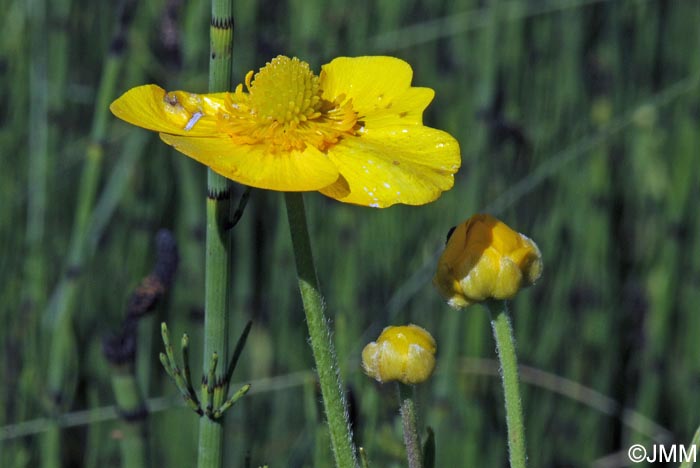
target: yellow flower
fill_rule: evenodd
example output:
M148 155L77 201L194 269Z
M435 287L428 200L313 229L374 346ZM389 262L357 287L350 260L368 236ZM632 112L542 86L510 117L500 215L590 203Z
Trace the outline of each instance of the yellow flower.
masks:
M399 381L405 384L415 384L420 383L428 379L433 371L435 364L436 343L430 333L416 325L410 324L406 326L391 326L384 329L376 342L371 342L362 351L362 365L365 373L380 382Z
M459 146L455 139L443 131L423 126L422 113L434 96L433 89L411 87L412 69L407 63L397 58L376 56L337 58L323 66L319 77L311 71L308 63L279 55L254 75L251 71L233 93L194 94L182 91L168 92L153 84L130 89L109 107L116 116L130 123L159 133L163 141L229 179L258 188L283 191L318 191L340 201L374 207L385 207L398 203L418 205L433 201L453 186L453 175L460 166Z
M513 230L501 221L487 214L477 214L455 228L448 239L445 249L439 261L433 283L452 307L462 308L474 303L490 299L508 299L513 297L521 287L532 285L541 275L543 266L540 252L537 246L531 239Z

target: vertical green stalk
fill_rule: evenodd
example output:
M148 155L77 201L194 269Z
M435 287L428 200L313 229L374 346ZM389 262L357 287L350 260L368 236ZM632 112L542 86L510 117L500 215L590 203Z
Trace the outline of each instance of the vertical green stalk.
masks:
M417 418L414 397L414 386L397 382L400 405L400 412L402 417L404 442L406 449L409 468L422 468L423 464L421 446L417 426Z
M491 316L491 323L496 344L501 367L500 371L504 391L510 462L511 468L526 468L526 461L525 438L522 406L519 388L518 367L512 328L506 301L486 302Z
M135 6L134 2L126 1L123 5L121 17L106 59L97 93L89 141L85 154L85 161L79 186L76 211L71 236L70 244L63 277L53 293L46 318L50 326L50 347L47 368L47 385L51 405L50 409L51 415L55 416L70 403L72 383L69 376L73 370L69 364L72 353L76 353L72 325L72 318L76 305L78 281L81 276L88 245L89 222L96 196L101 170L109 111L109 103L113 100L125 50L125 36L132 17L132 10ZM57 425L52 425L45 435L42 444L42 466L46 468L56 467L60 462L60 433Z
M144 468L148 467L147 424L147 412L142 394L134 372L133 363L113 366L112 385L119 411L122 417L122 423L120 427L122 434L120 441L121 457L121 466L131 468Z
M149 136L147 132L132 132L127 138L115 164L111 169L109 178L94 207L90 222L87 243L88 252L95 251L100 238L104 233L126 190L135 168L143 153Z
M230 237L227 232L226 225L230 212L230 189L226 180L209 170L208 185L208 195L206 207L205 308L203 369L210 369L213 355L225 357L228 355L227 344L228 317L230 297L228 284L231 278L230 257ZM224 427L222 418L214 419L204 415L200 420L198 459L198 468L219 468L223 466L223 445ZM224 380L226 366L222 364L214 374L214 382L206 382L215 387ZM221 403L213 402L213 407L218 407Z
M63 110L65 104L66 84L69 66L69 46L68 48L70 26L69 22L71 18L70 13L72 0L52 0L50 3L53 24L49 25L48 43L50 52L48 65L51 79L48 85L50 87L49 102L50 111L55 115Z
M231 273L230 237L226 225L231 213L231 184L229 180L208 169L206 213L205 304L204 342L203 365L207 370L215 354L225 359L228 355L227 344ZM210 28L210 53L209 92L230 91L232 80L233 14L233 5L231 0L212 0L212 14ZM199 433L198 468L221 468L223 464L224 448L223 444L224 432L223 418L214 419L204 415L200 420ZM218 390L213 405L218 408L222 403L228 389L226 384L221 388L227 366L222 365L214 375L215 382L207 382Z
M49 89L47 71L48 46L45 33L46 29L46 16L47 4L42 0L27 1L28 15L31 19L31 61L29 77L30 100L28 133L29 131L28 148L27 217L26 236L28 256L25 265L26 290L25 301L31 311L42 306L44 301L45 277L43 253L45 219L47 196L47 170L49 155Z
M27 147L28 153L26 244L27 254L24 266L23 296L22 300L25 318L24 327L28 331L25 344L28 353L24 356L25 362L31 362L39 358L37 347L36 311L45 306L46 299L45 284L46 280L45 233L45 225L47 198L47 181L49 154L49 80L47 74L48 46L45 34L47 22L47 3L42 0L35 0L26 2L27 16L30 20L30 58L29 80L30 98ZM58 454L58 429L54 429L51 439L47 438L41 441L49 453ZM58 468L58 458L43 466L47 468Z
M285 193L285 198L301 296L306 316L312 350L319 378L325 411L328 421L332 448L337 468L356 468L357 461L350 428L346 403L343 393L339 370L328 324L324 313L325 305L319 287L309 237L303 198L302 193Z

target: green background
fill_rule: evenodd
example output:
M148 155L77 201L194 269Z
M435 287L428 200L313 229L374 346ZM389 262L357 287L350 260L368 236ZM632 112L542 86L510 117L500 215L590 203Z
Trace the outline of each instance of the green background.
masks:
M358 443L366 449L373 467L405 466L395 387L377 385L359 371L360 350L387 325L413 322L430 330L438 344L438 366L432 379L418 388L420 420L435 430L438 467L467 466L500 467L507 464L504 411L487 311L479 306L458 312L448 309L429 283L447 230L476 212L488 211L535 240L544 254L544 277L517 297L512 308L522 374L528 451L532 467L626 466L630 444L688 443L700 422L700 217L700 2L694 0L410 1L235 0L234 76L237 82L279 53L299 57L318 69L337 55L387 54L406 59L414 69L414 85L434 88L437 96L425 114L425 123L451 132L460 141L463 163L452 190L430 205L377 210L341 204L313 192L306 196L312 240L345 383L351 396ZM197 418L182 402L158 362L160 321L167 321L176 343L183 332L190 333L194 379L200 381L205 169L161 143L156 135L127 125L105 112L107 103L133 85L152 82L173 90L207 91L209 4L205 2L117 2L0 0L0 250L0 467L121 467L119 443L129 431L114 410L113 369L103 357L102 338L120 327L131 292L153 267L155 231L167 227L175 232L180 251L180 269L161 306L139 322L136 375L150 407L147 438L154 467L195 466ZM227 414L227 466L243 466L248 453L252 466L325 467L332 464L315 383L281 194L254 190L243 218L236 227L231 338L235 340L249 318L255 323L233 381L252 384L251 392ZM66 271L76 215L90 213L78 233L80 276ZM74 294L63 320L56 319L56 293L69 290ZM124 24L123 9L133 10L133 22L113 41Z

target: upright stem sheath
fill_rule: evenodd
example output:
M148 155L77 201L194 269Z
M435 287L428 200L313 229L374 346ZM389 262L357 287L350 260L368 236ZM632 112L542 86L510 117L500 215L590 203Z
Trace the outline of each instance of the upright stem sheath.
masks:
M208 182L206 241L205 276L205 312L203 369L209 369L213 353L223 356L228 356L227 343L228 327L230 267L230 240L225 225L230 213L230 189L227 181L210 171ZM203 415L200 419L198 462L199 468L220 468L223 464L223 446L224 426L221 418L216 420ZM226 366L218 366L213 385L222 380Z
M227 345L231 274L230 236L226 227L231 211L231 184L227 179L208 169L208 194L206 208L205 311L203 368L208 369L214 352L225 359L228 354ZM213 0L210 30L210 57L209 92L227 91L231 89L233 32L232 0ZM221 418L215 420L204 415L200 420L198 468L221 468L223 464L223 450L224 426ZM226 369L225 365L219 367L214 380L221 382ZM219 394L226 394L228 389L224 388Z
M357 461L348 420L348 414L338 367L330 332L324 313L324 301L319 288L309 237L303 198L301 193L286 193L285 198L297 270L299 286L307 322L312 350L316 365L326 414L328 421L333 452L337 468L356 468Z

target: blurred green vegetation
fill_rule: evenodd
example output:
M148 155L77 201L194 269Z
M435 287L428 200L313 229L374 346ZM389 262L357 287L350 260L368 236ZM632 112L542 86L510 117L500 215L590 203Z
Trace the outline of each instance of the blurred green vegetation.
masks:
M235 0L234 76L239 80L277 54L296 55L316 68L338 55L390 54L412 63L415 85L435 88L437 96L424 117L428 124L451 132L461 142L463 163L453 189L431 205L374 210L340 204L315 193L306 196L318 270L329 307L342 371L351 399L357 439L376 468L404 466L395 388L376 385L359 371L360 349L387 325L414 322L432 331L439 345L438 372L417 394L421 419L435 430L437 466L506 466L505 424L494 352L486 311L478 306L458 313L444 305L430 284L436 257L448 229L477 211L489 211L537 241L545 257L545 277L512 304L522 373L529 457L533 467L627 466L626 449L633 443L687 443L700 423L700 313L700 27L700 2L693 0L395 1ZM116 371L103 356L102 338L120 329L131 292L154 267L156 231L165 227L175 232L180 252L180 269L160 307L139 322L135 374L149 408L146 436L153 466L192 467L196 458L197 417L182 403L158 361L160 322L166 319L174 336L189 332L194 363L201 362L205 169L160 143L157 136L121 123L104 112L104 102L138 83L155 82L170 89L207 90L209 3L168 0L107 2L27 0L0 0L3 32L0 42L0 322L0 467L93 467L121 466L119 445L133 427L119 418L111 383ZM314 378L281 195L256 190L235 233L235 300L231 313L231 340L235 340L249 318L255 323L233 381L252 383L251 393L227 414L227 466L260 465L299 467L332 466ZM60 283L75 294L63 326L54 313ZM80 230L80 269L69 262L81 205L89 216ZM114 76L110 96L97 95L105 75ZM82 189L90 166L95 187Z

